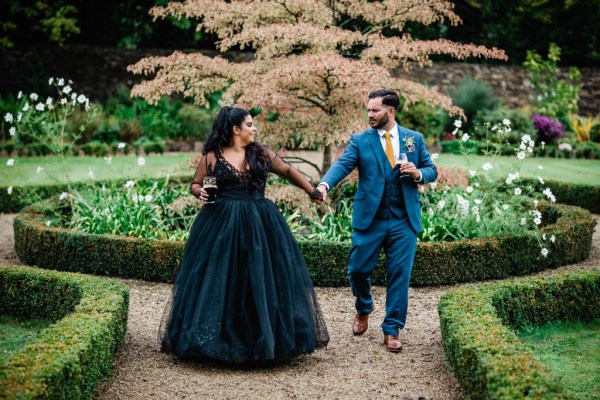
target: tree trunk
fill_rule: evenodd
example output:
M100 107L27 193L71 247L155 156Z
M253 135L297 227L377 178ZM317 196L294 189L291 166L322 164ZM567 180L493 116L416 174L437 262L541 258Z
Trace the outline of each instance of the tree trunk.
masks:
M332 162L332 151L333 145L329 144L331 145L324 145L323 147L324 151L323 156L323 162L321 170L323 175L328 171L331 166Z

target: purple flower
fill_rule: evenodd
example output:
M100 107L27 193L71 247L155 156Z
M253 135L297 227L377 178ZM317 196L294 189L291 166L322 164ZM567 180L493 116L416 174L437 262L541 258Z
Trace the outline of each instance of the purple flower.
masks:
M559 139L564 135L564 131L565 127L559 122L549 117L538 114L535 114L532 119L534 125L537 131L537 136L538 142L541 141L548 143L558 143Z

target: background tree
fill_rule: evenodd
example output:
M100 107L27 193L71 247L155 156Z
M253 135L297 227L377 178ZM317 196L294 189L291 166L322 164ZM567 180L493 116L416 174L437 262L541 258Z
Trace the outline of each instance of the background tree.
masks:
M449 97L416 82L391 76L390 69L400 67L408 69L415 65L421 67L432 64L430 56L440 54L462 60L470 56L507 59L503 51L470 44L462 44L444 40L413 40L410 35L401 33L409 20L426 25L446 20L455 26L461 20L453 11L453 3L441 0L388 0L368 2L363 0L186 0L151 9L150 14L156 18L186 18L199 21L197 28L216 35L218 48L222 52L235 48L255 50L255 60L247 63L231 63L222 58L176 52L166 57L148 57L129 67L130 71L151 77L132 88L132 95L144 97L153 104L162 96L177 92L190 97L199 105L207 104L206 95L221 90L225 102L262 110L259 116L261 141L274 146L290 144L295 137L302 137L300 147L324 146L323 171L330 167L332 146L346 141L351 133L365 128L365 101L369 91L381 87L396 89L403 97L405 106L420 100L443 108L452 114L462 114L461 110L453 106Z

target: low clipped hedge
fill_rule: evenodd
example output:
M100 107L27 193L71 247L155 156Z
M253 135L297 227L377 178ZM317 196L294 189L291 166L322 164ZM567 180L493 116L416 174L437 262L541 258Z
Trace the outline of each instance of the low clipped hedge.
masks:
M523 181L526 185L529 184L541 191L549 187L559 203L571 205L583 208L595 214L600 214L600 185L591 185L574 183L570 183L550 180L546 180L543 186L538 180L530 179L524 179Z
M550 256L546 258L541 255L538 241L530 234L497 236L452 242L418 243L411 281L412 285L440 285L491 279L524 274L581 261L589 255L595 222L590 213L579 208L561 205L552 205L543 210L547 224L539 234L556 235L556 242L550 246ZM45 268L59 268L63 270L166 282L173 282L178 272L184 249L184 242L163 241L108 235L100 235L74 232L63 228L46 227L40 215L31 212L25 212L14 219L15 249L20 259L27 263ZM348 281L346 266L351 244L320 241L301 241L300 244L315 286L346 286ZM384 264L386 259L382 256L373 276L373 284L383 285L386 281Z
M0 365L0 399L72 399L91 398L96 384L102 379L110 375L114 353L122 342L126 333L129 299L129 288L123 284L95 277L23 267L0 266L0 311L13 317L30 318L38 317L49 318L55 322L41 333L40 337L12 355L6 362Z
M477 399L572 399L571 393L562 386L559 380L543 367L532 354L529 347L519 339L511 328L517 329L527 325L540 325L547 322L572 320L589 321L600 318L600 269L526 278L476 286L467 286L452 290L443 295L438 306L443 342L447 359L451 365L454 373L470 398Z

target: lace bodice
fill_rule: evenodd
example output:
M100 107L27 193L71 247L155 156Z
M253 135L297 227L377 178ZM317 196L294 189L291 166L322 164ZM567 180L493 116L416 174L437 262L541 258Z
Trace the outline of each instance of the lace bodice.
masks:
M193 195L198 198L204 177L210 175L216 176L217 180L218 193L231 190L240 191L252 191L257 190L264 194L268 172L261 176L255 176L249 171L240 171L227 161L220 152L215 153L211 152L203 156L196 170L190 189ZM304 175L285 161L277 154L265 146L265 150L270 160L269 171L289 180L295 185L301 188L308 194L313 194L314 188Z

